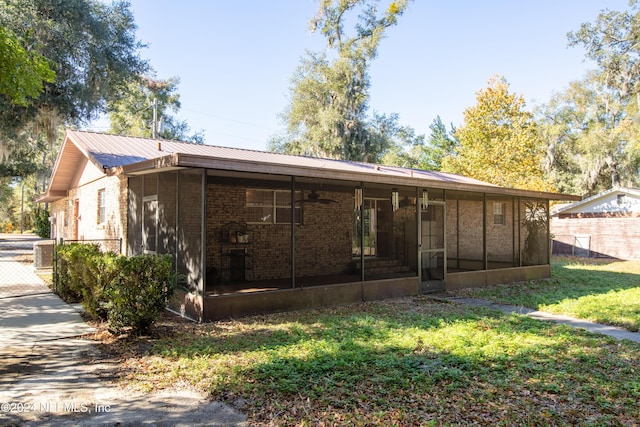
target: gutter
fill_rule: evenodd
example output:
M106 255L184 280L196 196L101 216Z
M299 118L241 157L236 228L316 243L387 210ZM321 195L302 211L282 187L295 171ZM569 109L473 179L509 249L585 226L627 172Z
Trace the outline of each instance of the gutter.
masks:
M217 170L256 173L324 179L333 179L357 182L365 182L399 186L422 187L431 187L449 190L467 191L554 200L563 200L578 201L583 199L579 196L539 191L506 188L490 185L482 185L467 183L460 183L414 176L413 171L407 170L406 176L391 175L385 172L384 166L372 165L371 172L364 172L344 171L296 165L289 165L194 155L192 154L174 153L168 155L123 166L120 172L129 175L139 175L153 172L160 169L201 168Z

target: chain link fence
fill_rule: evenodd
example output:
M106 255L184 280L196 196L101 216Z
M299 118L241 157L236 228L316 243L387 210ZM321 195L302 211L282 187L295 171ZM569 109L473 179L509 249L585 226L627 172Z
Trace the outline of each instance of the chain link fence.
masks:
M581 257L591 257L591 235L554 235L552 242L552 255L569 255Z
M26 234L0 234L0 298L19 297L43 293L51 291L48 285L52 280L50 271L51 263L48 270L44 269L38 272L34 266L34 246L48 243L52 248L53 240L41 239L34 235Z
M58 282L57 270L58 270L57 248L61 245L72 243L97 244L103 252L111 251L117 253L122 253L123 240L119 238L111 239L76 240L65 240L43 239L31 234L6 234L0 234L0 298L11 298L35 295L57 290Z

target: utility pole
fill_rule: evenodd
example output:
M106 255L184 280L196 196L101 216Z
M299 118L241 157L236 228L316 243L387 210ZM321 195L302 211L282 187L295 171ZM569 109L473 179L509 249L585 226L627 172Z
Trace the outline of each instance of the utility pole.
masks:
M20 224L20 234L24 234L24 199L24 179L23 177L21 188L22 186L21 193L22 191L21 200L21 205Z
M152 138L156 140L157 122L157 98L154 97L153 102L153 122L152 127L153 125L152 132Z

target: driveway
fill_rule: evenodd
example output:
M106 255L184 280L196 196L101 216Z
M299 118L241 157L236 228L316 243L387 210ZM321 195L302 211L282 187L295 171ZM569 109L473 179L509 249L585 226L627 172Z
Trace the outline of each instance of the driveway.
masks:
M0 425L17 426L135 426L139 425L162 426L246 426L245 416L219 402L213 402L206 396L186 389L153 394L135 394L119 387L115 372L115 362L101 353L90 337L95 330L82 320L80 306L67 304L55 295L34 272L32 261L33 243L39 239L32 235L16 235L0 234Z

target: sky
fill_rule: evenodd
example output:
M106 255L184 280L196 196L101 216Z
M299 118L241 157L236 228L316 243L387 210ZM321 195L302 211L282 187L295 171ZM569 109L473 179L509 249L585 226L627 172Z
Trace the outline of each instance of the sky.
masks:
M528 110L548 101L553 94L565 90L571 81L582 79L587 71L596 67L586 59L583 46L568 47L567 32L578 30L583 22L595 22L599 12L605 8L619 11L628 10L628 0L413 0L394 27L389 28L370 69L370 112L398 113L400 125L413 127L417 134L429 135L429 127L438 115L446 125L462 125L464 110L475 105L477 91L486 88L490 77L497 74L504 77L510 85L510 92L524 96ZM158 78L179 77L180 110L177 118L187 121L193 131L203 130L206 144L259 150L266 150L269 138L283 131L281 115L289 103L290 80L306 51L319 51L325 48L325 39L319 34L308 32L308 21L317 11L319 0L247 0L243 1L201 0L129 0L137 25L137 38L148 46L141 51L141 57L148 59ZM90 129L108 131L104 122L95 122ZM388 0L379 3L386 6Z

